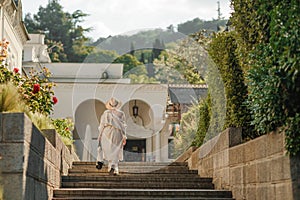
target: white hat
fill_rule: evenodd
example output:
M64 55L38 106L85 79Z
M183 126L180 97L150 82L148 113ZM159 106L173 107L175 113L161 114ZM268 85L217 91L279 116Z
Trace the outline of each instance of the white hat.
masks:
M110 101L107 101L106 106L107 109L112 109L119 108L121 106L121 102L113 97L108 100Z

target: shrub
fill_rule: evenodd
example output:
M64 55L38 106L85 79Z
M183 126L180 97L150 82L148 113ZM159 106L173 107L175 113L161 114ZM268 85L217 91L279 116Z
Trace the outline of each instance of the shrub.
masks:
M180 122L180 129L179 131L175 133L175 138L174 142L175 146L175 156L178 156L186 150L191 146L196 146L198 147L202 145L206 136L210 122L210 108L211 104L209 95L205 99L201 100L198 104L194 104L190 107L188 112L182 114L182 118Z
M211 116L211 99L209 94L205 99L201 100L198 106L199 112L199 118L196 134L192 143L192 146L196 146L199 147L203 144L207 133L209 128Z
M67 118L61 119L63 118L57 118L59 119L54 119L52 120L52 124L53 124L55 129L60 135L65 142L69 144L73 143L73 136L72 131L74 127L74 125L71 119L65 119Z
M226 114L224 127L221 129L225 129L229 127L247 127L249 130L249 122L248 111L243 102L244 102L247 96L247 88L244 82L244 75L238 59L237 52L237 45L236 36L234 32L222 32L214 35L210 44L209 49L209 53L216 66L217 67L224 84L226 100ZM244 138L250 137L249 136L248 132L243 131Z
M55 84L48 82L48 77L51 75L47 68L43 68L43 71L39 73L34 71L30 72L30 76L21 76L18 69L16 67L11 71L3 64L7 56L7 49L9 42L0 42L0 44L3 48L0 57L0 112L25 112L38 129L50 129L55 128L58 134L62 135L62 139L67 145L73 143L72 133L73 123L68 119L62 119L52 120L49 115L53 109L53 105L57 103L58 99L54 95L52 88Z
M49 115L53 109L54 102L52 98L54 94L52 88L55 84L48 82L48 77L50 76L50 72L45 68L43 68L43 72L38 73L39 72L32 71L29 77L22 76L18 73L15 73L15 71L11 71L6 68L5 65L0 65L0 83L6 83L10 82L14 84L18 89L21 97L24 101L28 107L30 111L34 112L38 112L47 115ZM41 78L42 73L47 77L45 78Z
M247 102L248 107L251 111L252 118L251 122L255 129L253 136L258 135L265 134L280 128L285 131L286 137L286 148L290 154L295 155L300 151L300 129L299 125L300 106L299 102L300 96L300 60L299 53L300 45L299 40L300 34L299 30L300 18L299 14L300 12L299 1L295 0L281 1L277 0L271 1L253 1L233 0L232 2L235 11L231 20L238 36L239 48L238 47L239 58L246 67L250 68L246 72L249 95Z
M24 112L24 103L22 103L21 98L18 92L18 90L14 85L10 83L5 83L7 84L0 84L0 112Z

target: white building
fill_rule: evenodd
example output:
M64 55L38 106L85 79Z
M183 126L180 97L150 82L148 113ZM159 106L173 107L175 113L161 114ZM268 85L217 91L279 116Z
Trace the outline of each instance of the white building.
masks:
M8 56L5 62L10 70L14 68L18 68L21 73L22 66L22 56L23 46L29 38L26 28L22 20L22 5L21 0L0 0L0 39L1 41L5 40L9 42L8 51Z
M0 0L0 40L5 39L10 42L8 53L8 58L5 62L10 70L14 68L22 69L25 72L34 69L41 72L42 67L47 67L52 73L50 80L56 83L54 90L59 102L54 106L53 118L71 118L75 123L74 137L76 150L79 156L83 160L95 160L96 154L98 132L97 129L101 115L105 109L105 104L108 99L113 96L122 101L123 105L121 109L126 113L128 126L127 130L128 140L125 149L125 161L170 161L170 147L169 143L172 139L172 132L169 127L169 123L174 121L174 116L167 118L166 111L167 101L170 89L167 85L157 84L130 84L130 79L122 79L123 69L123 64L95 63L51 63L48 53L48 47L44 43L44 35L38 34L28 34L22 20L22 7L21 0ZM138 108L138 113L133 113L133 108Z
M169 161L168 156L168 135L161 133L166 121L165 117L166 105L168 94L168 89L167 85L155 84L130 84L130 79L122 79L123 69L123 64L97 63L50 63L47 58L42 36L37 34L29 34L33 40L28 42L24 49L24 60L23 64L25 71L35 68L39 70L38 66L47 67L52 74L50 81L57 83L54 89L55 95L58 99L58 103L54 107L53 118L71 118L75 123L74 137L76 150L79 157L83 160L95 160L96 155L98 131L97 130L100 118L105 109L105 104L108 99L113 96L120 100L123 104L121 108L127 117L127 134L128 140L125 149L125 161ZM138 112L134 117L133 107L138 107Z
M128 127L127 130L128 142L125 149L131 152L138 152L133 156L125 153L125 160L139 161L154 160L160 161L162 152L161 147L165 144L161 144L160 132L164 124L163 118L166 107L167 93L167 86L156 84L151 85L135 84L130 84L128 79L122 79L123 68L123 64L97 64L53 63L45 65L53 74L50 80L56 82L55 93L59 100L57 104L54 108L54 118L65 117L69 117L73 119L75 123L74 138L78 155L83 160L93 160L96 156L98 131L97 130L100 118L105 109L105 104L108 99L113 96L120 100L123 104L121 108L126 114ZM133 106L138 106L138 115L133 117ZM107 73L108 78L104 79L103 76Z
M187 85L142 84L131 84L129 79L122 78L123 70L123 64L99 63L51 63L47 52L47 48L43 42L44 36L37 34L29 34L33 39L26 44L24 48L24 60L23 64L25 72L33 68L40 71L42 67L48 68L52 75L49 79L56 84L54 89L55 95L58 99L58 103L54 107L53 118L71 118L75 124L74 137L76 151L80 159L88 161L95 160L97 147L98 127L101 115L105 110L105 103L112 97L119 99L123 104L121 108L124 112L127 118L127 135L128 139L125 149L125 161L161 161L166 162L172 160L172 142L174 131L174 125L177 129L180 121L181 112L185 112L195 99L198 99L206 95L207 90L207 86ZM139 110L135 114L133 109Z

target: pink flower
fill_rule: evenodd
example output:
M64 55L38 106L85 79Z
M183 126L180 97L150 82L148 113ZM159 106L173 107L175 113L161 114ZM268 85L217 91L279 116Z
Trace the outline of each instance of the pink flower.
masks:
M40 91L40 85L38 84L34 84L33 87L33 92L34 94Z
M52 97L53 102L55 105L58 101L57 97L53 96L55 97Z
M19 70L18 68L14 68L13 70L16 74L17 72L18 74Z

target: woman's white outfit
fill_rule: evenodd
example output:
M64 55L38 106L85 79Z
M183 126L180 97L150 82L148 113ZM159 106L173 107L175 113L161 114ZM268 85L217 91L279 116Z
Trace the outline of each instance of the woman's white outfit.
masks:
M108 172L113 168L115 173L118 174L118 167L119 161L123 161L123 139L126 138L126 131L125 114L121 111L117 109L110 109L105 111L101 117L99 128L99 148L98 152L97 161L103 162L103 160L108 160Z

